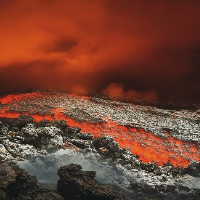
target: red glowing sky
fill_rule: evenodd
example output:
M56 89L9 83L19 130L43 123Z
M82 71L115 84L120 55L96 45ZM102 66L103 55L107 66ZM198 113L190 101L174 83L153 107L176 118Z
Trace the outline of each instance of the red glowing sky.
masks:
M41 89L54 89L65 92L85 94L91 91L101 92L103 91L112 96L125 96L129 98L143 98L158 99L199 101L200 93L200 11L200 0L191 1L185 0L159 0L145 1L128 0L124 1L118 0L36 0L13 0L9 1L0 0L0 49L0 94Z

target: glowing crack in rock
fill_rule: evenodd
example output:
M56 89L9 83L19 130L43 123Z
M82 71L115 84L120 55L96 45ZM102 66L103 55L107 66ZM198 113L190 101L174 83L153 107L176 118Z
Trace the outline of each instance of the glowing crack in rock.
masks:
M89 133L96 137L101 137L105 135L113 137L116 142L123 148L128 148L133 154L137 156L140 161L144 163L156 163L161 166L167 164L171 164L175 167L180 167L184 168L188 166L191 161L199 162L200 160L199 142L198 137L195 137L199 131L199 116L198 112L192 113L185 111L170 111L149 107L133 105L125 103L111 101L94 98L85 97L81 97L73 95L44 93L27 93L29 94L15 95L9 95L0 99L1 104L0 111L0 117L11 118L17 118L21 115L27 115L32 117L34 121L38 122L44 119L51 121L56 120L64 120L71 127L77 127L81 129L81 133Z

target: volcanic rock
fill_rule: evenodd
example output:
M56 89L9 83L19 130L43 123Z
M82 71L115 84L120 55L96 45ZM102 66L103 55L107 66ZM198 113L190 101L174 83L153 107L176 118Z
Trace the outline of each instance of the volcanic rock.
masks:
M40 94L41 99L31 95L28 99L24 98L0 105L1 122L0 125L0 162L5 161L17 161L24 159L40 158L40 153L44 159L49 156L55 157L55 161L59 160L61 164L56 165L55 174L59 166L67 165L72 162L76 163L77 160L81 157L84 162L86 157L91 165L96 164L96 168L90 168L86 169L97 171L97 178L101 174L104 178L98 179L99 182L107 184L112 183L113 186L124 192L124 188L133 195L136 193L148 196L151 193L155 193L155 197L163 192L163 196L169 199L174 196L187 199L191 197L195 189L199 189L200 178L199 151L200 138L199 133L200 129L199 124L200 111L176 110L165 110L147 106L142 106L117 102L96 98L90 98L74 97L70 95L62 94ZM71 161L64 163L63 158L69 158L66 156L53 153L62 147L69 148L65 150L80 148L82 151L71 151L75 161ZM41 198L46 198L49 194L40 192ZM13 117L13 113L17 119L9 119L6 117ZM77 163L82 165L86 168L83 161ZM43 166L50 166L52 171L52 164ZM86 182L82 186L90 184ZM106 176L102 173L106 171Z
M24 137L24 142L31 144L37 148L45 149L45 150L49 151L53 151L57 149L63 144L63 140L62 135L61 137L62 132L61 130L57 128L52 126L48 127L36 127L32 124L28 124L26 127L22 128L22 132Z
M122 148L120 147L118 143L114 141L112 137L106 136L104 136L100 138L95 138L92 143L94 147L102 156L106 158L110 158L115 162L117 162L130 169L135 168L139 169L140 168L140 164L136 156L131 153L128 149Z
M40 195L39 193L35 199L36 200L65 200L61 197L63 196L61 196L55 192L51 191L48 191L44 192L40 192Z
M38 190L38 187L36 183L37 182L35 177L31 176L24 170L16 166L14 166L4 163L5 164L0 164L0 199L3 200L25 200L34 199L37 194Z
M196 175L200 174L200 163L196 162L191 162L189 166L184 170L185 172L186 173L194 175Z
M62 144L62 148L65 149L74 149L76 151L80 151L80 149L71 143L70 142L66 142Z
M19 131L20 130L25 126L28 124L33 123L33 118L31 116L21 115L17 118L15 119L9 118L11 119L7 118L1 118L2 123L3 121L4 127L5 125L11 129L16 129L16 127Z
M196 194L192 200L200 200L200 191L197 191Z
M123 149L119 147L118 143L114 141L112 137L104 136L100 138L95 138L93 142L94 147L101 153L105 155L105 154L108 155L112 155L112 157L119 158L123 153ZM106 150L106 154L105 152Z
M19 144L11 141L7 139L3 141L1 145L0 143L0 149L2 153L1 156L2 156L2 160L18 160L22 158L27 158L34 155L37 155L37 151L32 145L24 144Z
M87 140L92 140L93 136L89 133L78 133L77 135L80 139Z
M110 186L100 185L98 181L94 179L95 177L95 172L93 171L81 171L82 167L80 165L70 164L70 165L62 167L58 170L58 174L60 178L57 185L58 192L62 195L65 200L67 199L74 200L125 200L125 196L121 193L116 191L111 187Z

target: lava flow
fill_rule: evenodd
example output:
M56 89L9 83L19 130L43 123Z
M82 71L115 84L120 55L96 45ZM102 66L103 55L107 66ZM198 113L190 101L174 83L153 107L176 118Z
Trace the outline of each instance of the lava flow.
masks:
M101 137L105 135L110 136L123 148L128 148L133 154L137 156L140 161L144 163L156 163L161 166L167 164L171 164L175 167L179 167L183 168L187 167L190 163L192 161L200 162L200 152L198 143L193 141L183 141L172 136L165 129L165 137L159 137L150 131L145 131L143 127L124 126L115 120L112 116L113 111L107 115L101 116L101 120L95 123L86 118L83 120L77 119L74 113L77 108L80 116L84 112L83 116L89 114L85 111L93 113L90 115L97 116L91 110L92 105L94 110L100 107L102 112L106 112L103 106L99 103L92 102L89 98L84 98L68 95L64 96L59 94L37 93L28 93L30 94L14 95L9 95L0 99L1 104L0 111L0 117L11 118L18 118L21 114L33 117L34 121L38 122L44 119L51 121L56 120L65 120L68 125L72 127L77 127L81 129L81 133L85 133L87 132L91 134L95 137Z

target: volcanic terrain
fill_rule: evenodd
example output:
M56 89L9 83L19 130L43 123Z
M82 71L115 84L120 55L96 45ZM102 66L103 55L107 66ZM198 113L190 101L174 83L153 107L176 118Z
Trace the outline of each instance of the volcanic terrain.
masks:
M172 198L185 199L191 199L197 195L200 189L200 134L200 110L167 110L149 106L144 106L92 97L72 95L60 93L44 93L36 92L33 93L10 95L0 98L0 156L1 162L13 162L25 169L31 174L36 176L40 187L55 189L58 178L56 174L59 167L65 165L73 163L82 165L84 170L96 171L96 179L103 184L110 184L117 190L124 192L127 198L134 199L148 198L151 199L168 199Z

